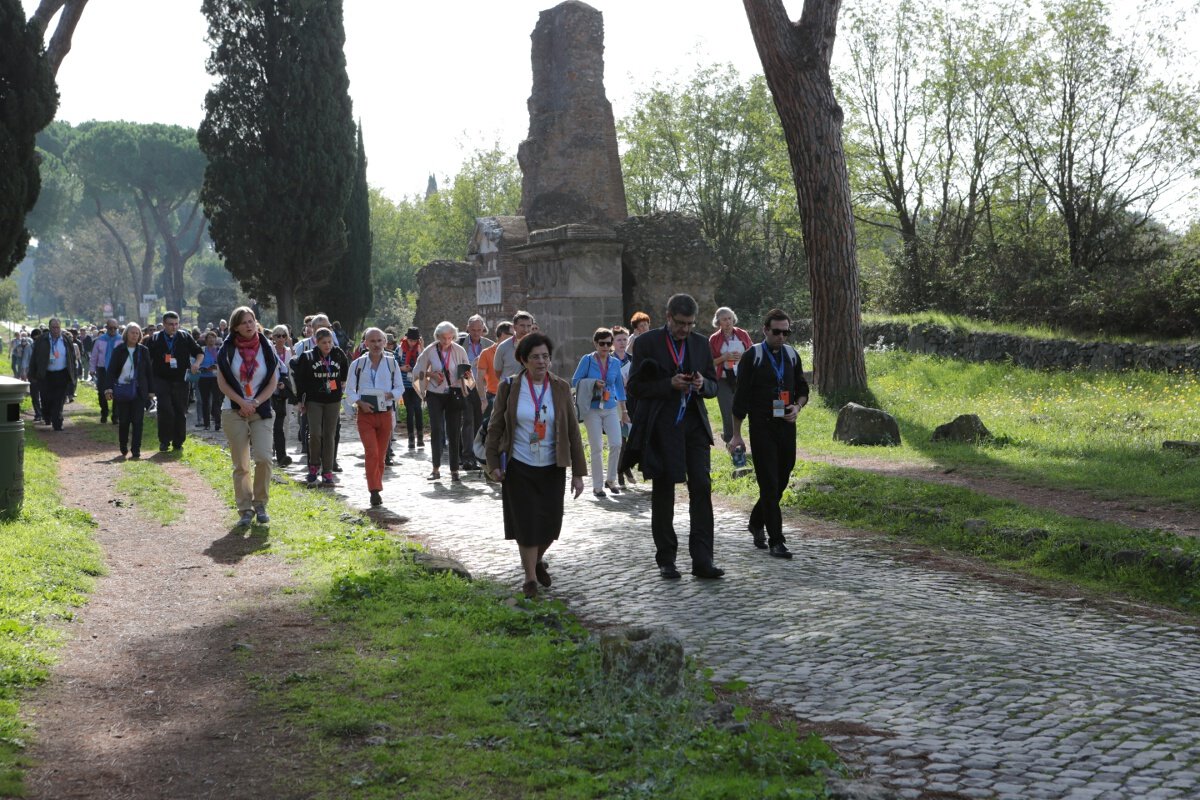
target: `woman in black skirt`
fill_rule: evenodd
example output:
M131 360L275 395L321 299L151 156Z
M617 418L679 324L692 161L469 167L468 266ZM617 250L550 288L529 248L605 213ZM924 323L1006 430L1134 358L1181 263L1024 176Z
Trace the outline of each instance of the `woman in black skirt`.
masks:
M583 490L583 477L587 475L587 464L569 382L549 373L553 345L547 336L534 332L522 339L514 354L524 368L518 374L500 383L487 433L486 453L488 473L501 484L505 538L517 540L525 579L522 590L526 598L536 597L538 584L548 588L552 582L543 555L560 534L563 516L566 467L571 466L573 497L578 498Z

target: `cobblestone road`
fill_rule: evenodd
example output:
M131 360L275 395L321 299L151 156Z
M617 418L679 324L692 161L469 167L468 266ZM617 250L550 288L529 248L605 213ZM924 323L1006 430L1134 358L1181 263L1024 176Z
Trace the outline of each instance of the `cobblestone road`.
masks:
M772 559L751 546L742 514L716 509L716 563L728 571L724 581L700 581L686 575L686 539L681 537L683 581L661 581L653 565L648 487L601 501L590 495L590 480L582 498L568 501L563 535L546 557L555 580L551 595L564 599L577 614L599 623L667 624L722 679L741 678L757 693L812 721L866 725L878 735L826 737L875 779L897 789L901 797L1038 798L1200 798L1200 644L1196 628L1119 615L902 562L890 555L888 541L823 535L819 522L795 524L787 531L796 558L790 562ZM411 519L410 529L463 562L473 573L519 588L521 578L515 545L502 539L499 494L478 476L457 484L427 481L429 450L410 453L400 444L397 465L385 475L384 506ZM353 424L344 424L339 492L360 509L368 506L360 449ZM677 509L676 530L687 531L686 504Z

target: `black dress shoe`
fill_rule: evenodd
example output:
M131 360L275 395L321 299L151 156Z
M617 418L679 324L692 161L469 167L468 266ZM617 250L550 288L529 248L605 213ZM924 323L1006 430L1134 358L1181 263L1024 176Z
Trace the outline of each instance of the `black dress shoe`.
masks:
M540 585L548 588L552 586L552 578L548 572L546 564L542 561L538 561L535 566L535 573L537 581Z
M382 499L380 491L370 491L370 506L378 506L382 505Z
M725 574L724 570L716 567L710 563L707 564L694 564L690 573L696 577L706 579L713 579L720 578Z
M759 549L767 549L768 545L764 527L750 527L748 528L751 533L753 538L754 546Z
M673 563L659 566L660 576L664 579L677 579L681 578L681 574L677 569Z
M770 546L770 556L785 559L791 559L794 555L786 548L786 544L781 543Z

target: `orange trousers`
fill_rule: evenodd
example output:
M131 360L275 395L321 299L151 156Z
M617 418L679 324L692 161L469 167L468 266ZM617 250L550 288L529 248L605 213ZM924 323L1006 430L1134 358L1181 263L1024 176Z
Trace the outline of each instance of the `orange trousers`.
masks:
M357 428L364 447L367 486L369 491L381 491L386 453L395 423L394 411L374 413L358 412L357 417Z

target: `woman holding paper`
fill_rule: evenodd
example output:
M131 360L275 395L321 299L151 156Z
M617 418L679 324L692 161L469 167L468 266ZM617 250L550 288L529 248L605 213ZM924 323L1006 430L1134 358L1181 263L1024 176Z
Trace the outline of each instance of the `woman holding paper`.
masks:
M108 399L112 403L114 419L119 420L118 432L120 451L123 457L132 452L132 459L139 459L143 435L144 412L149 406L153 395L151 391L151 379L152 369L148 349L141 344L142 332L138 324L130 322L126 327L122 339L122 344L113 349L106 374L108 387L105 391ZM129 434L132 425L132 440Z
M402 375L394 357L385 352L386 338L382 329L371 327L364 334L365 352L350 365L346 394L356 413L357 428L364 447L365 466L371 506L382 505L382 482L386 455L395 423L394 411L396 398L403 393L404 387Z
M514 355L523 368L516 376L500 381L487 434L486 457L488 472L501 484L505 538L517 541L525 580L521 589L526 598L536 598L539 584L548 588L552 582L543 558L547 550L559 536L563 520L566 467L572 467L571 487L574 498L581 496L587 465L569 383L549 372L553 344L547 336L532 332L519 342Z

